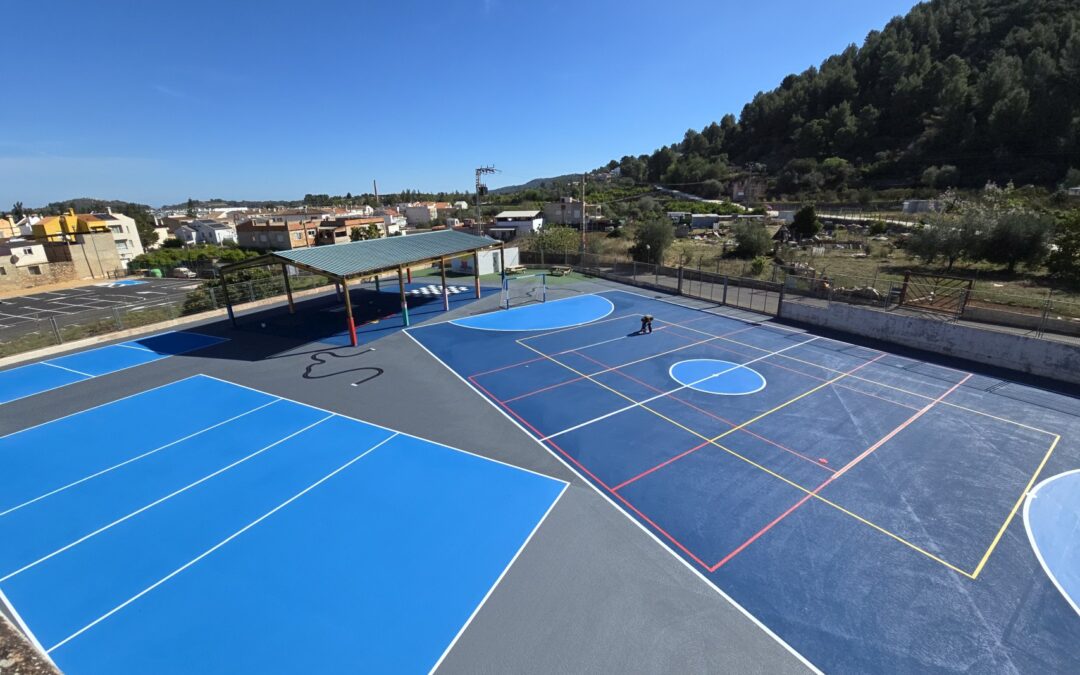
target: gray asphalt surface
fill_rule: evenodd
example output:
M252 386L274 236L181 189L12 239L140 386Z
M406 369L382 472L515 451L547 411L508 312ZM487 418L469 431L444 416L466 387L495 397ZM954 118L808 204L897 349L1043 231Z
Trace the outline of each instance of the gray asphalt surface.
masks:
M571 482L567 491L444 660L440 673L615 673L638 672L798 673L810 670L782 645L675 556L400 331L358 348L333 348L338 359L312 358L330 350L274 327L287 322L280 307L243 316L238 331L223 322L202 325L198 331L231 338L221 345L87 381L0 406L0 435L199 373L203 373L390 427ZM453 316L494 309L499 299L497 294L454 311ZM356 386L356 368L381 368L381 374ZM577 287L581 293L600 288L588 283ZM554 298L574 291L551 288ZM176 401L177 411L195 401Z
M132 305L146 305L179 299L202 283L197 279L159 279L149 278L133 280L105 280L86 286L50 291L33 291L29 289L26 295L0 299L0 329L48 318L59 318L92 310L103 310ZM133 285L120 285L131 281L141 282Z

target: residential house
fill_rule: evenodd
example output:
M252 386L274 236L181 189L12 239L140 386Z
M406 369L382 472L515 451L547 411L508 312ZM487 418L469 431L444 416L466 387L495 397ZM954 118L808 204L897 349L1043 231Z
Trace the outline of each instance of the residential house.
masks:
M716 230L721 222L728 219L723 216L716 214L691 214L690 229L709 229Z
M235 227L225 222L208 219L197 219L177 228L174 235L186 245L207 244L222 246L228 241L237 242L237 232Z
M583 207L582 202L571 197L563 197L557 202L549 203L544 206L543 213L544 222L552 224L569 225L579 226L582 224L583 212Z
M523 211L504 211L496 215L494 225L487 228L487 232L491 237L505 241L511 240L517 237L538 232L543 225L544 219L540 211Z
M126 215L113 212L110 207L106 213L91 214L99 221L105 223L112 234L119 259L125 265L137 256L142 255L144 251L134 219Z
M68 213L57 216L50 216L43 218L32 226L33 237L41 242L48 241L67 240L77 233L109 232L108 222L92 214L76 215L73 209L69 209Z
M755 202L760 200L765 194L767 187L767 180L762 176L750 176L734 180L730 183L729 190L732 200L739 203Z
M419 226L430 225L438 216L438 212L436 208L433 204L419 204L405 207L405 217L408 225L414 227Z
M381 236L386 236L384 228L384 219L380 217L354 217L342 216L334 218L326 218L318 224L317 245L330 245L350 242L352 229L357 228L365 229L372 225L378 226Z
M940 210L942 204L937 200L913 199L903 201L902 208L903 213L911 214L931 212Z
M0 241L0 290L10 290L34 286L51 282L44 279L38 281L36 277L46 277L49 261L44 249L44 243L20 238L9 238Z
M0 217L0 239L6 239L18 236L18 232L13 218Z
M1080 186L1075 187L1071 187L1067 189L1068 196L1073 197L1080 197Z
M253 217L242 221L236 225L237 241L240 247L261 249L286 250L311 247L317 245L320 219L316 216L301 214L283 214L281 215Z
M467 209L471 207L466 201L460 200L455 202L452 205L455 210Z

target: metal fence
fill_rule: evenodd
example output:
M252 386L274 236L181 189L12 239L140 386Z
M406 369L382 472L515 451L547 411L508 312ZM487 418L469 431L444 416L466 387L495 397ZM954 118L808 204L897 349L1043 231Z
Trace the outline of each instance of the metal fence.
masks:
M949 303L905 303L904 283L900 281L844 275L820 275L787 270L777 265L762 275L771 279L719 274L699 267L672 267L592 254L520 252L523 265L566 265L590 275L636 286L674 293L778 317L782 302L837 302L893 310L900 307L939 319L975 323L990 329L1018 329L1033 337L1046 338L1057 336L1080 337L1080 303L1065 300L1051 292L1044 299L1006 294L978 288L949 289Z
M104 309L95 309L43 319L25 321L0 329L0 357L73 341L167 321L225 307L225 291L215 282L207 282L182 297L166 301L156 301ZM280 274L241 281L231 281L228 286L229 300L235 305L283 296L285 292L284 279ZM293 292L325 286L331 282L325 277L305 273L290 277Z

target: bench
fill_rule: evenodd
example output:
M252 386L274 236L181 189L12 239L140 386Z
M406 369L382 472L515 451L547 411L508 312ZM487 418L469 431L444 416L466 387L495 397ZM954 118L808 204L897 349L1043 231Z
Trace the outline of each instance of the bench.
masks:
M553 266L550 270L550 274L554 276L564 276L572 272L572 268L569 266Z
M505 267L505 272L508 274L518 274L526 271L526 267L522 265L513 265Z

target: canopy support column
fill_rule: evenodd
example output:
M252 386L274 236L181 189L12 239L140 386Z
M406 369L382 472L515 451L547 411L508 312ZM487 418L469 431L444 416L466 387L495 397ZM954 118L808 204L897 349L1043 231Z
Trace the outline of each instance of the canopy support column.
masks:
M480 273L479 267L480 265L479 251L477 250L473 252L474 279L475 285L475 295L476 299L481 299Z
M295 314L295 307L289 275L288 267L285 263L281 265L284 282L284 286L286 291L289 310L289 314Z
M347 326L350 338L351 346L356 347L358 343L356 328L353 316L350 295L346 279L342 277L341 281L345 303Z
M234 328L237 327L237 323L229 294L229 289L227 279L227 274L221 273L221 279L223 292L228 316Z
M440 257L440 263L441 281L444 309L444 311L449 311L449 294L447 286L446 269L446 261L445 257Z
M401 310L403 321L403 325L407 327L410 325L406 294L405 293L404 269L399 265L398 272L399 289Z

